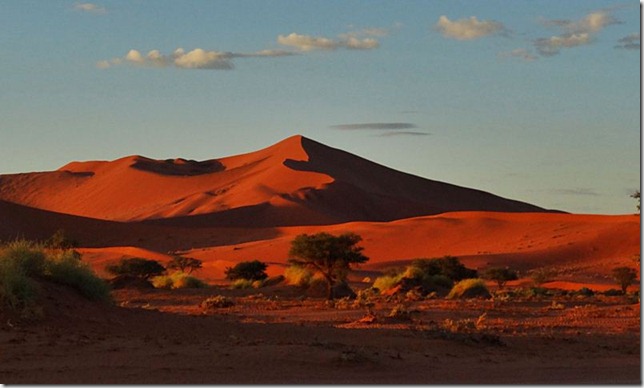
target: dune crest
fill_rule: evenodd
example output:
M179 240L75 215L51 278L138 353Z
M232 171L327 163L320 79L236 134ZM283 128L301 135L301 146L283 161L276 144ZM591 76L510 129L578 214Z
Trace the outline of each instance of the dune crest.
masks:
M357 221L386 221L453 211L541 212L546 210L530 204L503 198L481 191L439 182L400 172L296 134L262 150L240 155L202 161L187 160L181 158L158 160L136 155L108 161L72 162L55 171L0 176L0 200L60 213L113 221L147 221L167 225L184 225L192 223L210 226L266 227L296 225L316 225Z

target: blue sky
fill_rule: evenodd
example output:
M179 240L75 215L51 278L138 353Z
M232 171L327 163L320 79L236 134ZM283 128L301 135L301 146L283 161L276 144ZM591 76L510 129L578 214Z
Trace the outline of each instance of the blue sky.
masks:
M640 186L640 10L638 2L584 1L188 1L0 1L0 70L3 74L0 94L0 173L53 170L73 160L110 160L134 153L160 159L178 157L205 160L261 149L297 133L404 172L482 190L545 207L580 213L618 214L635 212L635 202L628 195Z

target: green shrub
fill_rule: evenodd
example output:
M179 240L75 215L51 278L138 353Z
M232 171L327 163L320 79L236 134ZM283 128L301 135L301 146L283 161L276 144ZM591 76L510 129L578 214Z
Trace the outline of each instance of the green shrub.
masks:
M299 286L304 288L308 287L311 280L313 276L312 272L306 268L299 266L290 266L285 269L284 274L286 284Z
M6 257L0 258L0 302L2 306L14 311L20 312L25 315L35 307L38 291L37 284L27 276L26 271L17 262L6 259Z
M247 261L241 262L237 264L233 267L226 268L225 273L227 279L231 280L244 279L253 281L266 279L268 276L265 271L268 265L264 263L257 260L252 261Z
M475 279L466 279L462 280L455 284L450 292L447 296L448 299L470 298L475 297L484 297L489 298L490 296L489 292L483 280L477 278Z
M412 261L410 267L418 270L426 276L441 275L446 277L454 281L458 281L470 278L476 278L478 275L476 270L465 267L456 257L450 256L444 256L443 258L423 259L417 259Z
M233 306L235 304L233 300L227 297L218 295L207 298L199 305L206 311L212 310L218 308L224 308Z
M173 288L174 281L173 280L171 276L167 275L159 275L161 276L157 276L150 279L152 284L154 288L163 289L169 289Z
M68 250L59 253L47 260L46 264L45 273L48 278L57 283L67 285L79 291L82 295L91 300L106 301L110 301L110 291L109 287L105 281L97 277L88 265L79 260L77 254L73 251Z
M248 289L253 287L253 282L252 280L244 279L236 279L231 283L230 288L233 289Z
M46 256L42 246L26 240L17 240L7 244L2 250L2 259L15 263L27 276L41 276L45 267Z
M170 275L163 275L157 276L151 279L152 284L155 288L168 289L200 288L206 288L209 286L207 284L199 279L189 275L183 272L176 272Z
M194 289L203 288L207 288L208 284L201 280L195 277L188 275L184 273L180 273L174 280L172 288L175 289L179 289L190 288Z
M68 250L46 253L42 246L25 240L17 240L0 248L0 304L12 310L22 313L38 312L39 308L36 304L38 293L38 286L33 278L41 278L69 286L75 289L88 299L104 301L110 300L109 288L105 282L94 274L88 265L80 261L80 256L76 251Z
M401 274L395 275L386 275L379 277L374 281L373 288L377 289L381 292L391 289L395 287L403 280L404 274Z

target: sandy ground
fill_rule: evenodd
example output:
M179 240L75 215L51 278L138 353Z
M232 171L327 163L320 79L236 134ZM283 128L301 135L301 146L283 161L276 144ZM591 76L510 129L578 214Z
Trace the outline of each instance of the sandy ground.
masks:
M566 297L534 299L448 301L443 299L408 301L377 299L370 315L365 307L342 301L331 305L320 299L303 298L294 287L278 287L262 290L230 290L218 287L202 290L115 290L115 306L98 305L85 301L73 292L55 285L43 284L49 296L45 301L45 317L39 321L20 323L4 316L0 328L0 381L7 383L153 383L158 384L293 383L446 384L450 383L575 384L616 383L641 384L640 347L640 305L624 297ZM226 295L234 300L234 306L205 313L198 305L210 295ZM394 307L401 304L410 315L396 318L387 317Z

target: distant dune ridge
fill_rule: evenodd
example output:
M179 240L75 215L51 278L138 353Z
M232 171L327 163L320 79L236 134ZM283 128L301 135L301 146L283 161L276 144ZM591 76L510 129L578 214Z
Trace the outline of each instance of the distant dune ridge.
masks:
M503 198L481 191L430 180L397 171L340 150L335 149L301 136L292 136L265 149L247 154L199 162L182 159L155 160L139 156L131 156L108 162L72 162L55 171L0 176L0 199L22 205L67 214L113 221L134 221L155 220L163 224L215 226L273 226L318 225L354 221L387 221L453 211L543 212L547 210L530 204Z

